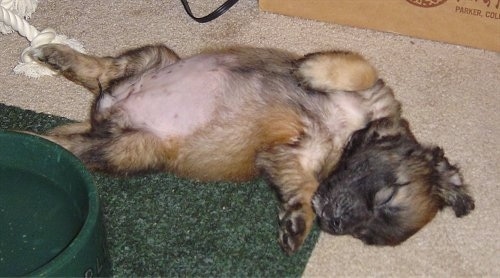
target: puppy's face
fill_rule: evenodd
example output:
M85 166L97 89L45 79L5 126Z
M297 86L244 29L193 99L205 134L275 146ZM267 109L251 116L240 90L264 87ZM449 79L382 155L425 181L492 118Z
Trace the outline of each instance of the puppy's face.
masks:
M462 180L461 176L457 168L449 163L441 149L437 147L426 147L419 144L411 134L405 121L385 118L370 123L368 127L355 133L352 137L337 167L326 180L322 182L313 200L314 208L319 220L320 227L325 231L335 235L343 235L348 234L360 239L367 244L382 245L397 245L415 233L433 218L439 209L450 205L458 217L468 214L474 207L474 202Z

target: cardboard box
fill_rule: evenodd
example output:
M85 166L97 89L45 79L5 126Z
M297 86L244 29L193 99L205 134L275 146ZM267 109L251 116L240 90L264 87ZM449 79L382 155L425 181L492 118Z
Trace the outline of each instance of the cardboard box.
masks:
M415 37L480 48L500 52L500 0L259 0L260 8L267 11L292 16L330 22L357 27L397 33Z

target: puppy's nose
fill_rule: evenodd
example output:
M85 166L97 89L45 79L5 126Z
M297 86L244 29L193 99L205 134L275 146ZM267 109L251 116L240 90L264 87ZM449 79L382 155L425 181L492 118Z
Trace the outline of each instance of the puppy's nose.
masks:
M332 230L336 233L341 233L342 231L342 222L340 218L339 217L335 217L331 219L330 224Z
M341 222L342 221L338 218L334 218L332 221L333 226L337 228L340 228Z

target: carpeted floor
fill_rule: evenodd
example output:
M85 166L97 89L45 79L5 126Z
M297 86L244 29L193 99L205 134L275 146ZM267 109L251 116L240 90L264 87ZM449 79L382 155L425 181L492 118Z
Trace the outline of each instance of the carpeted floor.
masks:
M242 0L218 20L207 24L197 24L185 14L180 1L94 1L43 0L29 22L39 29L50 27L83 43L88 52L101 55L113 55L123 49L150 43L165 43L183 57L210 46L240 44L283 48L300 53L329 49L348 49L363 53L379 70L380 74L394 90L403 104L404 115L410 122L417 137L422 141L441 145L451 160L459 165L476 199L476 211L462 219L456 219L448 209L437 216L433 222L401 246L381 248L363 246L359 241L346 237L337 237L321 234L302 275L306 277L359 276L437 276L441 277L500 276L499 192L500 174L500 109L500 54L492 52L395 35L276 15L259 11L257 1ZM29 43L18 34L0 35L0 103L79 120L86 117L91 96L83 89L60 78L52 77L33 79L11 73L21 52ZM169 218L156 219L145 211L152 203L162 216L174 218L175 208L167 206L168 199L157 198L157 193L171 191L170 187L141 186L139 191L138 183L152 183L155 177L137 177L136 185L128 184L122 193L120 184L113 185L108 197L126 200L130 210L144 213L142 222L118 228L123 234L159 223L153 231L174 230L168 225ZM138 260L127 262L136 272L119 272L124 275L170 275L166 272L154 272L140 263L147 262L163 268L172 263L164 253L151 254L148 247L161 239L155 236L136 240L133 245L120 246L121 236L115 238L115 244L125 252L133 253ZM207 13L223 1L192 1L193 11L197 14ZM211 276L238 276L243 265L228 267L226 272L215 269ZM144 203L129 197L141 190L150 197L151 203ZM279 268L289 259L283 256L273 256L269 263ZM219 253L201 244L200 248L222 260L232 254ZM191 269L192 276L199 275L196 263L184 266ZM217 225L231 225L230 220L216 217ZM227 194L238 194L239 188L227 187ZM261 253L254 250L248 256L248 262ZM273 225L267 216L258 215L266 219L261 225ZM264 199L273 201L272 195L262 195ZM162 195L171 199L179 195ZM193 256L188 252L180 256ZM119 256L115 260L126 260Z

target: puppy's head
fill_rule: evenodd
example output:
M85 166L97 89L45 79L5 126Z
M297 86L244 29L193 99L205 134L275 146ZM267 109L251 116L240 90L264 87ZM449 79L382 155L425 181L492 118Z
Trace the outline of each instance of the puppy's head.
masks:
M449 163L441 148L423 146L415 140L405 120L384 118L371 122L366 128L356 132L351 138L337 167L326 180L322 182L313 200L313 204L322 230L335 235L348 234L360 239L367 244L380 245L396 245L407 239L431 220L440 209L450 206L458 217L468 214L474 207L474 202L465 185L457 167Z

